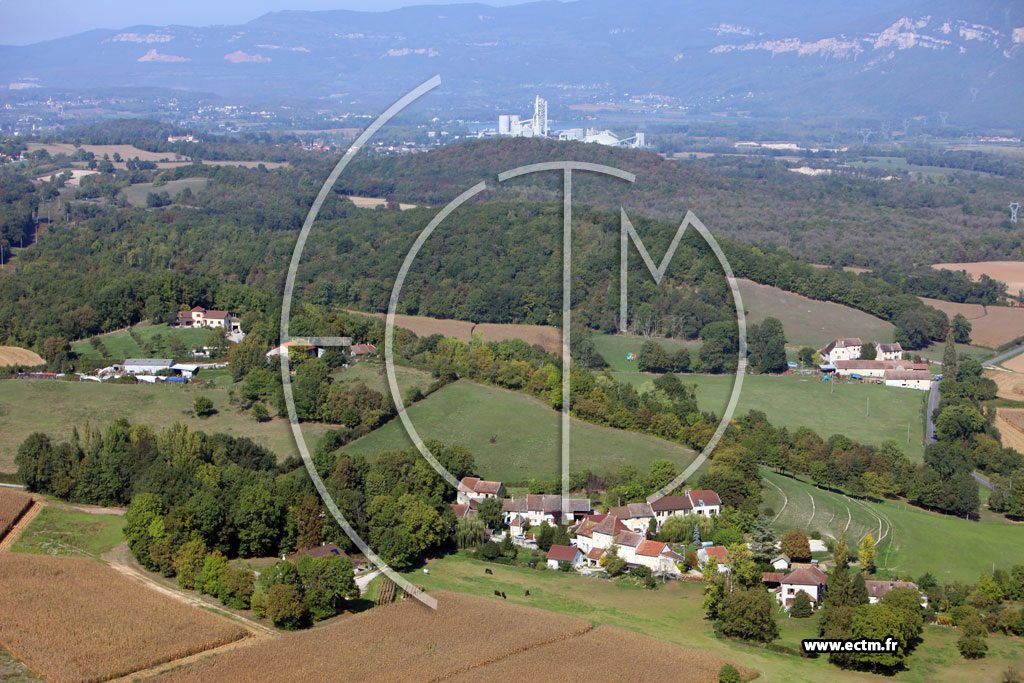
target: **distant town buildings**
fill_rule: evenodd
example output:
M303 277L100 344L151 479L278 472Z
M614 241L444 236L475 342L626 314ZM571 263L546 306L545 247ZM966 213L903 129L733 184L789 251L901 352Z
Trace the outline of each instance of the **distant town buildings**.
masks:
M501 114L498 118L497 135L512 137L550 137L565 141L579 141L587 143L595 143L610 146L638 148L645 146L645 134L637 131L632 137L620 138L610 130L599 130L595 128L572 128L555 131L550 131L548 116L548 102L537 95L534 102L534 114L528 119L522 119L516 114Z

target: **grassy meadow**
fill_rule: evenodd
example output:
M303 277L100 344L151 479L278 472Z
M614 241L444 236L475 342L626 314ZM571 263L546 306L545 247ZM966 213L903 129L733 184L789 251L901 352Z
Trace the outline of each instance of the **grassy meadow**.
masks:
M511 602L585 619L596 625L612 625L717 655L759 671L758 682L801 681L883 680L870 674L844 671L829 664L824 657L810 659L770 651L734 640L716 637L701 608L703 584L699 582L670 582L652 591L631 585L567 573L510 567L476 560L466 552L428 561L429 575L413 569L407 578L429 591L444 590L481 596L493 596L493 590L503 591ZM953 629L926 625L922 642L913 654L907 670L896 675L895 680L915 682L994 681L1009 664L1024 668L1024 652L1019 639L992 635L988 636L989 655L981 661L966 661L958 655L955 644L958 633ZM791 619L776 613L780 636L774 643L796 649L801 640L816 633L818 614L808 619ZM484 568L492 569L493 575L485 574Z
M554 479L561 472L560 437L560 414L542 402L524 394L462 380L443 388L409 408L408 413L421 438L463 445L474 453L480 476L517 483L531 478ZM693 452L679 445L650 436L611 429L573 420L571 431L571 463L574 471L589 469L595 472L606 472L621 463L630 462L645 471L655 459L671 459L681 469L694 458ZM383 451L407 449L413 445L400 420L396 419L345 447L343 451L371 456Z
M163 384L143 384L131 385L89 382L70 382L50 380L0 380L0 472L15 472L14 457L18 447L30 433L40 431L60 440L69 439L73 427L83 428L86 423L103 426L122 416L133 423L141 422L159 430L180 421L192 429L210 433L221 432L237 437L247 437L269 449L280 459L297 454L290 425L286 419L278 417L258 424L253 417L229 402L230 375L223 371L216 373L200 373L199 378L214 379L214 386ZM200 395L210 397L218 413L206 418L197 418L192 413L193 400ZM304 423L302 427L307 442L314 448L317 439L334 426L317 423Z
M993 563L1005 570L1016 564L1024 564L1024 524L1010 522L999 516L984 512L980 521L969 521L916 508L901 500L871 502L854 499L836 492L821 490L805 480L763 471L766 483L763 489L763 506L774 513L776 531L798 529L805 532L818 531L823 538L845 535L849 546L856 547L867 532L876 540L876 563L880 570L885 569L892 575L908 574L915 577L929 571L940 581L959 581L974 583L983 572L991 572Z
M649 339L636 335L593 333L592 338L595 348L604 358L611 370L621 372L637 372L637 360L627 360L626 355L631 352L639 354L642 344ZM658 343L670 353L682 348L690 348L691 358L695 360L695 354L699 352L701 342L697 340L682 340L670 338L655 337L650 339Z
M123 541L124 515L87 512L73 507L51 502L32 520L12 547L10 551L48 555L98 557Z
M744 377L736 415L741 415L752 409L764 411L773 424L793 429L803 426L809 427L825 439L834 434L843 434L862 443L877 445L887 438L897 439L911 459L918 463L923 460L922 432L922 401L927 392L869 384L839 382L832 393L829 384L812 375L788 374L779 376L749 375ZM684 374L679 377L685 384L696 384L699 406L722 416L735 380L735 375L712 375ZM641 392L652 388L656 374L635 373L613 373L618 380L631 383ZM910 427L910 438L908 443L908 423Z
M153 325L147 321L134 326L134 330L143 342L148 342L160 334L165 341L170 334L178 336L189 351L192 347L205 346L210 330L205 328L172 328L165 324ZM158 349L153 353L147 353L131 336L128 330L121 330L99 336L109 353L109 361L116 362L129 358L167 357L167 351ZM72 345L73 351L83 358L99 359L103 356L91 344L88 340L81 340Z

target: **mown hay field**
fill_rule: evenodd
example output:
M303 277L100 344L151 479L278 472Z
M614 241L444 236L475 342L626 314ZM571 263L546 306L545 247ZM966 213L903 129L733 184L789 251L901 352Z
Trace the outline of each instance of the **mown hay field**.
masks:
M1024 453L1024 409L998 408L995 426L999 429L1002 445Z
M487 598L436 591L438 610L432 610L411 599L365 612L328 627L259 643L212 657L161 676L158 681L247 680L257 671L262 679L281 681L332 680L343 670L346 680L432 681L437 680L564 680L596 675L603 680L661 680L711 682L717 680L717 670L727 661L715 656L631 632L605 626L593 629L589 621Z
M1003 362L1002 366L1015 372L1024 373L1024 354L1021 354Z
M0 367L5 366L13 366L17 365L26 366L34 366L46 363L38 354L30 350L18 347L10 346L0 346Z
M114 678L239 640L248 634L244 628L224 618L185 605L133 581L94 560L6 553L0 556L0 642L9 652L49 681L94 681Z
M30 495L21 491L5 487L0 487L0 541L4 538L21 516L31 507L33 499Z
M986 275L1007 285L1007 294L1017 295L1020 290L1024 288L1024 262L1018 261L985 261L981 262L942 263L934 264L931 268L959 271L966 271L971 279L977 281L982 275Z
M1001 306L983 306L979 304L962 304L921 297L919 298L927 304L943 311L951 318L958 313L963 314L972 324L971 340L973 344L996 348L1017 338L1024 335L1024 308Z
M994 370L984 372L984 376L995 381L997 385L997 396L1014 401L1024 401L1024 374Z

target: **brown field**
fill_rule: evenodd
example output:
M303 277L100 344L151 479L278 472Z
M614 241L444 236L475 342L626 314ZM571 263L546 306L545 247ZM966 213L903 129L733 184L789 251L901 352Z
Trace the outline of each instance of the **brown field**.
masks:
M0 366L8 366L17 365L32 366L45 364L45 361L37 354L30 350L12 346L0 346Z
M63 153L69 156L74 156L79 148L94 154L99 160L106 154L111 157L117 152L123 159L133 159L137 157L143 161L158 161L162 159L174 160L183 158L170 152L153 152L142 150L131 145L120 144L106 145L91 145L85 144L78 147L69 143L53 143L49 144L33 143L28 143L27 148L30 153L43 148L52 156Z
M1004 367L1014 371L1024 373L1024 354L1021 354L1003 362L1001 365Z
M972 324L971 340L972 344L995 348L1024 335L1024 308L1000 306L983 306L979 304L961 304L920 297L927 304L943 311L951 318L958 313L962 313Z
M1024 453L1024 409L998 408L995 423L1000 432L1002 445Z
M842 269L847 272L852 272L858 274L868 272L872 272L870 268L857 267L851 266L844 266ZM811 264L813 268L824 269L828 269L832 267L827 264Z
M396 326L410 330L420 337L439 334L469 343L474 333L480 333L485 342L513 339L520 339L532 345L539 344L548 352L558 352L561 344L561 334L558 328L538 325L502 324L485 323L477 324L466 321L396 314L395 319ZM383 313L369 313L358 311L349 312L384 319L387 315Z
M718 679L718 672L726 660L713 655L610 626L600 626L582 635L545 644L480 666L450 679L456 681L503 680L538 681L571 678L579 680L613 680L672 681L700 683L715 683ZM740 668L748 677L752 672Z
M107 680L239 640L247 635L247 630L233 622L173 600L135 582L91 559L3 553L0 557L0 641L7 650L48 681L84 681Z
M380 206L384 206L387 202L386 198L377 198L353 196L347 196L357 208L368 208L372 209ZM406 203L398 203L399 209L403 211L410 209L415 208L418 205Z
M664 680L717 681L717 671L725 660L648 637L608 627L593 628L587 621L496 600L440 591L433 593L439 601L436 612L411 599L355 615L335 625L264 641L203 660L161 676L157 680L254 680L257 671L261 680L289 681L334 680L342 670L346 680L432 681L454 678L462 680L563 680L591 672L602 680L651 680L656 673Z
M77 187L81 184L81 179L89 175L93 175L99 173L99 171L74 168L76 169L71 169L72 178L66 182L66 185L70 187ZM49 181L51 177L62 174L62 171L58 171L37 178L36 180L42 182Z
M32 496L19 490L0 486L0 541L4 538L17 521L32 504Z
M997 385L997 396L1014 401L1024 401L1024 374L994 370L989 370L984 373L984 377L994 380Z
M974 280L980 279L981 275L985 274L994 279L1006 283L1007 287L1007 294L1016 296L1024 287L1024 262L1018 261L988 261L984 262L964 263L944 263L934 264L932 268L960 271L966 271L969 277Z

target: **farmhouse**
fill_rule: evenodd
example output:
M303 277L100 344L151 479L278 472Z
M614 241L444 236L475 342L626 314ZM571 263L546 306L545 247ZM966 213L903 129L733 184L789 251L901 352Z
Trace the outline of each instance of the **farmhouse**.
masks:
M838 361L843 360L854 360L860 358L863 343L860 338L845 338L843 339L836 339L830 342L824 347L818 351L825 363L834 364Z
M355 344L350 347L350 352L352 356L359 357L370 355L376 353L376 347L371 344Z
M777 599L786 607L790 607L798 591L804 591L815 605L819 604L824 592L827 580L827 576L814 566L800 566L783 577L780 582L780 588L776 595Z
M594 549L605 550L615 542L616 537L625 532L630 532L629 528L613 515L609 514L599 514L597 515L589 515L580 521L573 530L576 536L577 545L583 552L588 553Z
M650 568L655 575L669 575L678 576L680 572L677 563L683 561L683 557L671 550L667 544L659 541L649 540L643 540L635 549L633 563Z
M178 312L176 319L179 326L188 327L203 327L224 329L230 332L241 332L240 320L233 317L229 312L221 310L208 310L202 307L197 306L186 312Z
M457 500L460 504L469 505L471 501L481 501L488 498L498 498L503 490L502 482L485 480L475 477L465 477L460 482L457 492Z
M873 604L878 602L887 594L892 590L896 588L910 588L918 592L921 597L921 603L922 607L927 607L928 599L926 595L920 591L918 586L915 582L904 581L866 580L865 583L868 593L869 599L869 603Z
M883 375L885 386L902 387L928 391L931 387L934 376L926 370L888 370Z
M477 501L472 500L465 504L457 503L451 503L451 508L457 520L471 517L477 513Z
M155 375L158 371L170 370L174 364L173 359L126 359L123 365L124 372L137 375Z
M583 561L583 554L578 547L559 545L552 545L550 548L546 557L548 567L552 569L559 569L559 562L569 562L573 568L579 567Z
M677 496L665 496L655 501L650 504L659 529L670 516L685 516L691 514L696 514L706 516L713 516L721 513L721 501L716 492L709 490L693 490Z
M878 344L876 346L877 350L876 357L881 360L901 360L903 355L903 350L900 343L896 343Z
M553 525L561 524L563 517L567 523L592 513L591 503L589 499L579 499L565 498L565 505L567 509L563 510L563 498L558 495L529 494L526 498L517 499L513 498L503 500L502 510L507 521L515 515L524 515L531 526L539 525L545 521Z

